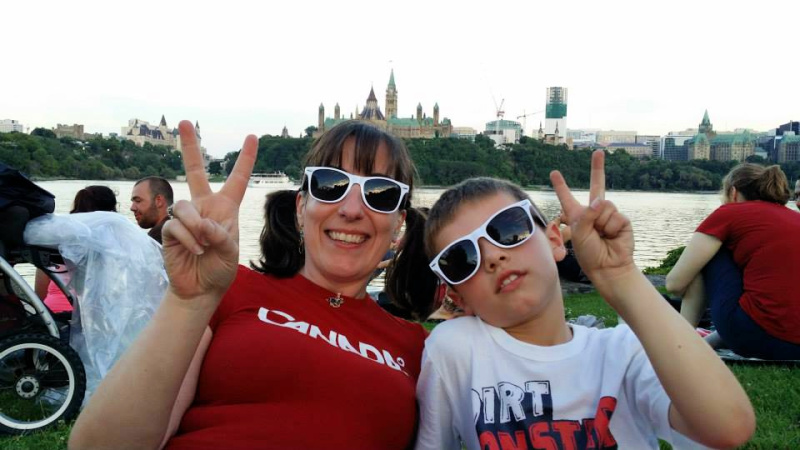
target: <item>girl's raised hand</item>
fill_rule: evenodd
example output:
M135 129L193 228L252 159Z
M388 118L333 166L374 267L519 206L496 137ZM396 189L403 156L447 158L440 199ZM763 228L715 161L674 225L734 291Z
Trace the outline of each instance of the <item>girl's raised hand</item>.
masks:
M633 260L633 251L634 247L633 232L630 220L616 209L613 203L604 199L605 191L604 152L598 149L592 155L590 183L590 197L588 206L581 205L574 197L560 172L554 170L550 175L551 181L562 207L563 216L571 227L573 247L581 267L600 292L616 279L632 270L638 271Z
M238 234L238 212L256 159L257 139L254 135L247 136L235 165L220 192L212 192L205 174L203 161L194 126L188 121L183 121L179 124L183 161L192 201L180 200L173 205L173 218L165 223L162 234L165 266L170 280L170 291L179 298L189 300L209 294L215 299L210 306L214 307L235 278L239 257Z

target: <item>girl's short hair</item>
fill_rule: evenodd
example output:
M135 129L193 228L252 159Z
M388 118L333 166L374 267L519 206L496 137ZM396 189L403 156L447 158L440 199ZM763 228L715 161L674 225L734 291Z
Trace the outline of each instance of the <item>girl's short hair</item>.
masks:
M484 177L478 177L465 180L444 192L431 209L427 219L424 235L425 252L429 258L433 258L437 253L434 243L435 238L445 226L453 221L457 210L463 203L482 199L500 193L508 194L517 200L530 200L529 196L518 186L506 180ZM547 222L544 216L535 204L531 201L534 219L542 229L546 227Z
M735 187L738 192L744 196L746 200L760 200L783 205L787 203L791 195L789 183L785 174L778 165L774 165L766 167L760 164L742 163L733 168L723 179L723 195L730 200L731 189Z

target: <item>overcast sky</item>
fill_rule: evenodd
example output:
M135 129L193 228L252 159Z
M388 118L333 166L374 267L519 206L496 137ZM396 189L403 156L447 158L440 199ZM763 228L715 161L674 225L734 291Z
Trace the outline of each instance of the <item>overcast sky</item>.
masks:
M200 122L204 146L216 157L238 149L246 134L279 134L284 124L295 137L317 122L317 107L323 102L330 117L337 101L346 115L363 105L373 84L383 111L390 69L394 67L400 116L410 118L419 102L430 116L435 102L455 126L470 126L482 131L486 122L495 118L495 103L505 99L506 119L544 110L546 86L563 86L569 88L568 127L634 130L642 134L659 134L697 126L706 107L716 130L751 128L762 131L800 117L798 1L542 1L318 1L292 0L267 2L228 0L221 2L147 1L49 1L18 0L0 5L0 37L4 50L0 67L0 119L16 119L28 127L53 127L58 123L84 123L86 132L118 133L131 117L157 123L164 114L170 127L183 118ZM542 112L527 119L527 130L537 129Z

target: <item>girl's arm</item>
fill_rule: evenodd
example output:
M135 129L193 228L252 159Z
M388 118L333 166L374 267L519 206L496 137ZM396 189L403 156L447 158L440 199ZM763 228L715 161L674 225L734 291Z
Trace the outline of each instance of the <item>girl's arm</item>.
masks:
M714 256L719 250L722 244L720 240L713 236L698 232L695 232L675 265L666 277L666 287L669 292L678 295L683 295L689 285L700 273L703 268Z
M639 339L660 381L671 401L669 417L672 428L692 439L713 448L728 448L740 445L747 441L755 429L755 417L750 401L736 378L706 342L702 340L689 323L666 302L647 279L637 269L607 285L601 293L627 323Z
M550 173L554 188L572 228L574 246L579 263L597 290L629 325L640 341L660 381L671 401L669 413L670 423L675 430L707 446L714 447L734 447L747 441L755 430L755 416L747 396L735 377L720 359L687 322L662 297L636 266L633 260L634 239L631 223L611 202L605 200L604 152L596 150L592 157L590 185L590 206L584 207L573 197L560 172Z

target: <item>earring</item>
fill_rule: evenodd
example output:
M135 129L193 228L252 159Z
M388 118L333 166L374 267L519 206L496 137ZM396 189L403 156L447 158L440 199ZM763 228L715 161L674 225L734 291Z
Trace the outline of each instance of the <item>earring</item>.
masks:
M304 233L302 227L299 231L299 243L298 252L301 254L305 253L304 252Z

